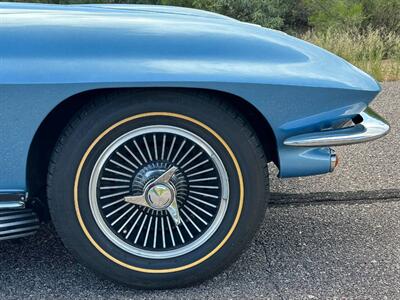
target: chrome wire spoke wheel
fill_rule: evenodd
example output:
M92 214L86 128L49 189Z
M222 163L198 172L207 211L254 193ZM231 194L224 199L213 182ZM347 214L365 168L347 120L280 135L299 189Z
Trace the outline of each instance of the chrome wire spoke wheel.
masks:
M97 224L106 237L117 246L127 252L144 258L165 259L180 256L199 248L217 231L226 213L229 199L229 188L228 175L222 162L215 150L205 141L193 133L179 127L162 125L155 125L135 129L114 140L99 157L91 174L89 185L89 200L92 213Z

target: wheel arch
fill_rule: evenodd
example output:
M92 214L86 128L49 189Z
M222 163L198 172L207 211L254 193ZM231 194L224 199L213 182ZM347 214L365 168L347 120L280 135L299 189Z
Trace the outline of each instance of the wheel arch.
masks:
M264 116L250 103L246 100L236 95L220 91L208 89L178 88L117 88L97 89L86 91L70 96L59 103L46 117L41 123L32 140L28 154L26 175L27 185L27 190L31 198L36 199L42 199L41 203L46 203L46 185L48 168L53 150L59 137L66 126L76 112L99 95L106 93L113 93L130 90L134 92L146 90L150 92L164 90L185 93L194 93L202 95L216 97L232 105L241 113L250 124L255 131L263 146L266 155L269 161L274 161L278 166L278 156L275 136L270 125Z

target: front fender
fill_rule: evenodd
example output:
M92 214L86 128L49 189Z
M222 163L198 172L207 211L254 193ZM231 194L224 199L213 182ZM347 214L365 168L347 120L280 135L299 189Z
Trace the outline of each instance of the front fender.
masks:
M24 189L26 162L31 141L40 124L53 109L68 97L85 91L106 88L163 87L196 88L221 91L243 98L259 110L272 127L277 141L281 177L308 175L326 172L328 166L319 159L319 155L309 155L309 149L291 149L282 143L287 137L319 126L319 121L327 122L339 115L361 112L381 89L375 80L335 55L310 44L280 32L214 15L190 13L173 13L173 8L165 8L162 13L139 10L131 6L129 10L116 6L110 8L91 6L57 6L10 4L0 4L1 25L0 64L0 117L2 121L0 145L1 152L0 167L3 172L0 182L0 189ZM307 168L294 167L294 162Z

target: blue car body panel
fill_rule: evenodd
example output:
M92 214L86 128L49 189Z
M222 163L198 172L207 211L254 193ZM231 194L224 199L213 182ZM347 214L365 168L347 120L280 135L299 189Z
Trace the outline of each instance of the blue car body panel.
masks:
M166 87L197 88L221 91L241 97L258 109L272 127L278 148L280 176L285 177L319 174L328 172L330 168L329 149L284 146L283 142L287 137L320 129L322 124L329 124L341 118L354 116L364 110L380 91L380 87L374 79L342 59L320 48L281 32L242 22L212 13L183 8L139 5L74 5L68 6L33 4L0 3L0 191L26 190L26 166L29 149L34 136L43 120L64 100L81 92L104 88L147 87Z

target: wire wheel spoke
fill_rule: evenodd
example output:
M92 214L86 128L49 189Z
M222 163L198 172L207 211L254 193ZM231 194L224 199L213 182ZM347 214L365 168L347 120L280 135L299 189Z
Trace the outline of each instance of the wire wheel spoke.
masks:
M116 140L103 152L94 168L90 182L90 203L96 221L103 232L112 242L127 252L144 257L153 258L163 258L176 257L192 251L207 241L218 228L225 214L229 198L228 176L222 161L210 145L196 135L180 128L163 125L157 125L136 129ZM168 176L168 183L176 202L181 222L174 221L170 206L160 207L152 206L151 197L144 192L158 178L172 168L176 170L172 176ZM143 203L129 203L127 198L144 197Z

